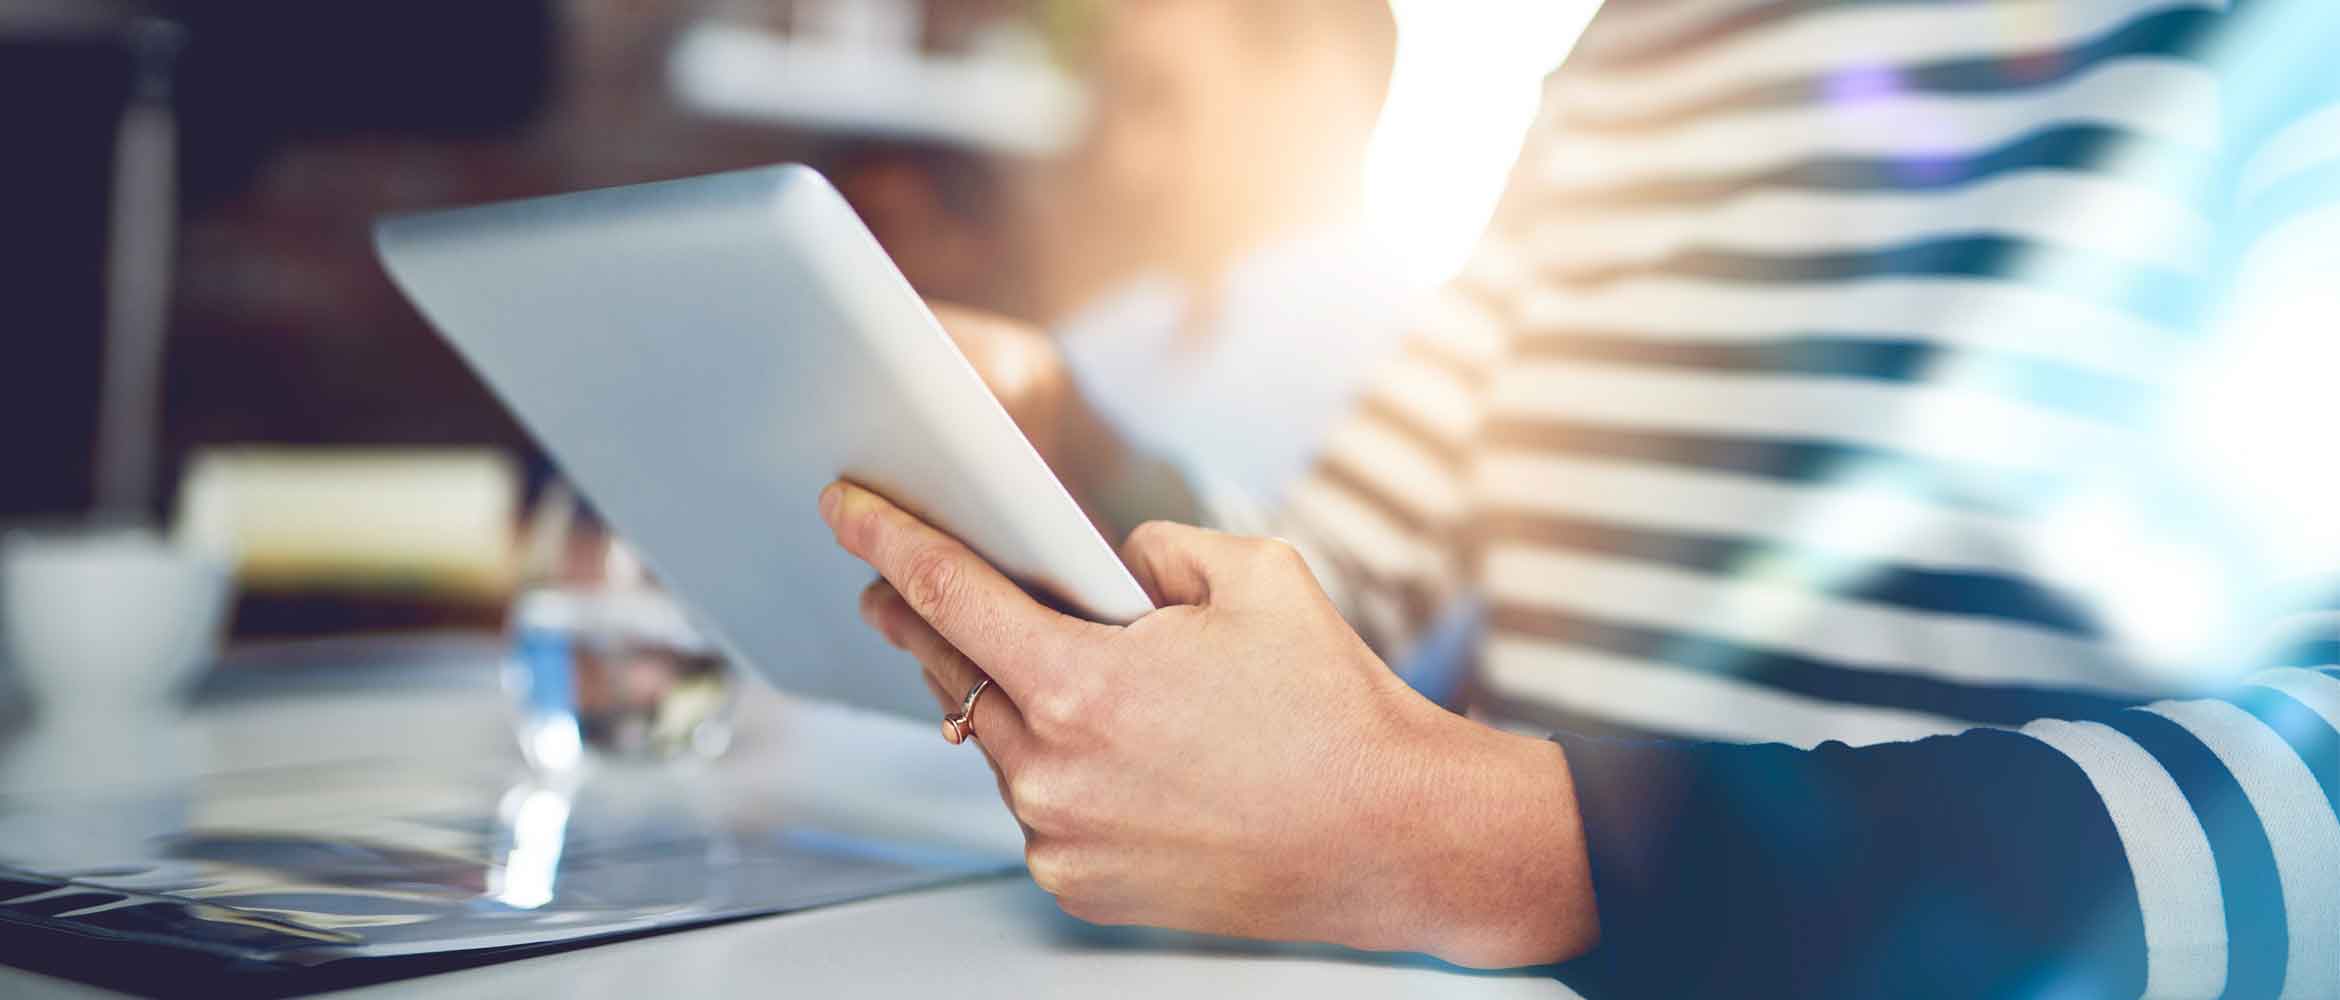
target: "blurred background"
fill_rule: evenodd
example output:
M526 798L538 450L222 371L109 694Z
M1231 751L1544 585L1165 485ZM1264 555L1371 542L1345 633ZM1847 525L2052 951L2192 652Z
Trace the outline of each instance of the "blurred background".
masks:
M0 0L0 274L9 308L0 318L0 529L131 531L224 561L235 597L226 624L235 640L502 627L524 582L575 562L555 535L579 530L563 495L556 525L525 532L557 476L502 409L386 281L368 242L377 215L799 161L826 171L925 295L1005 313L1055 331L1098 396L1124 405L1134 433L1173 453L1201 451L1267 493L1298 470L1318 428L1392 343L1409 300L1456 270L1497 200L1547 72L1594 4L1504 0L441 0L326 4L289 0ZM1241 431L1267 420L1290 428L1272 443ZM1341 360L1298 371L1274 358L1328 355Z

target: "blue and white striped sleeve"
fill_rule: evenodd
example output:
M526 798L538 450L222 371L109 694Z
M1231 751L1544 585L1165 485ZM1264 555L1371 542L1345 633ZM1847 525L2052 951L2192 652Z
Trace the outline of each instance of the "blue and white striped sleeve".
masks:
M1779 996L2340 997L2340 668L2287 668L2262 675L2228 699L2166 702L2088 722L2038 721L2018 731L1982 730L1910 743L1816 749L1561 738L1577 788L1599 907L1603 941L1592 957L1562 973L1590 994Z
M2039 720L2022 727L1859 748L1624 742L1562 736L1590 851L1603 940L1594 954L1562 974L1590 995L1933 996L2340 998L2340 642L2326 641L2220 699L2163 702L2086 721ZM2229 81L2233 158L2220 257L2229 263L2220 327L2309 318L2281 344L2328 353L2340 303L2330 264L2340 257L2340 75L2321 67L2340 46L2340 21L2322 4L2259 0L2247 5L2249 51L2261 58Z
M2340 998L2340 642L2334 634L2221 699L2164 702L2099 717L1859 748L1620 742L1562 735L1591 857L1602 944L1562 976L1591 996ZM2240 26L2224 59L2230 158L2221 245L2226 293L2210 318L2219 336L2256 332L2309 365L2329 366L2340 301L2331 263L2340 259L2340 76L2328 64L2340 47L2340 19L2326 0L2236 0ZM2330 426L2327 401L2303 417Z

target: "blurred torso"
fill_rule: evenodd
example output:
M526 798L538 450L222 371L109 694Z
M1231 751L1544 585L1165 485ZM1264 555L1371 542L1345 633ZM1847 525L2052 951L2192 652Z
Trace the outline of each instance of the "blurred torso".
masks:
M1468 525L1468 577L1488 604L1479 678L1492 713L1544 724L1740 739L1871 742L2051 716L2082 717L2232 677L2167 666L2201 654L2223 611L2191 599L2258 569L2219 529L2217 498L2200 495L2157 436L2165 404L2199 350L2198 315L2213 293L2222 152L2220 77L2204 61L2226 12L2216 0L2097 0L1991 4L1681 0L1609 4L1548 92L1546 119L1516 181L1504 232L1463 281L1460 306L1502 333L1487 380L1459 497L1416 497L1411 516Z

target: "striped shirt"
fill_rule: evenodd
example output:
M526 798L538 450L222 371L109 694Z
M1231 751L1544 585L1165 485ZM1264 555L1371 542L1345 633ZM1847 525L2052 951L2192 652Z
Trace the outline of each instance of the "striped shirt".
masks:
M1604 944L1576 978L1638 995L2340 996L2340 677L2313 659L2263 673L2174 668L2152 656L2156 631L2210 632L2251 617L2184 598L2256 599L2248 550L2193 514L2223 506L2173 463L2166 417L2231 339L2267 325L2265 277L2340 264L2340 9L2325 0L1612 0L1551 84L1542 121L1487 247L1265 526L1299 543L1354 623L1389 656L1402 655L1465 598L1480 608L1475 703L1483 713L1563 729L1593 857ZM2340 277L2295 287L2324 308L2277 346L2340 337ZM2155 546L2199 527L2213 562L2152 562ZM2304 468L2334 461L2327 451L2274 457Z

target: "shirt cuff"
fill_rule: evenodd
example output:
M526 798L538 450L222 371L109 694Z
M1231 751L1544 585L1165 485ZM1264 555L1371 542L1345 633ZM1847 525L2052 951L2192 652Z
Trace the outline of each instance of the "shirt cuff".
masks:
M1596 951L1561 975L1587 995L1890 996L2084 995L2137 996L2145 989L2144 933L2137 887L2120 834L2086 772L2052 746L2020 733L1979 729L1964 734L1858 748L1832 742L1809 751L1783 745L1619 740L1560 735L1575 790L1602 932ZM2076 993L2051 984L2087 984Z

